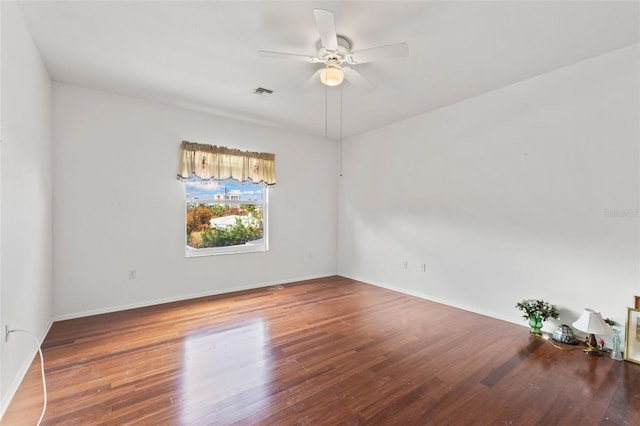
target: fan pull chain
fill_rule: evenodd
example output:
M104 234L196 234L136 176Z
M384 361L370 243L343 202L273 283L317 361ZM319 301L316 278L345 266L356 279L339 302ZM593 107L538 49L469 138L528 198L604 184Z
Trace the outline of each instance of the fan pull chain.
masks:
M340 142L339 151L340 149L339 156L339 176L342 177L342 172L343 138L343 87L344 86L340 85Z
M325 139L329 138L328 137L328 87L325 85L325 132Z

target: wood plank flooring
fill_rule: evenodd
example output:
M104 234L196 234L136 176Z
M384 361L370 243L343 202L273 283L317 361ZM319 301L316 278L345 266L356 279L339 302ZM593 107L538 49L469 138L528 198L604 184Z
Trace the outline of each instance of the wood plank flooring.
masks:
M277 288L266 288L54 323L43 345L48 386L49 403L43 425L250 425L426 425L640 425L640 365L587 356L580 351L563 351L529 335L527 328L338 277L330 277ZM35 425L42 406L38 359L35 360L3 419L1 425Z

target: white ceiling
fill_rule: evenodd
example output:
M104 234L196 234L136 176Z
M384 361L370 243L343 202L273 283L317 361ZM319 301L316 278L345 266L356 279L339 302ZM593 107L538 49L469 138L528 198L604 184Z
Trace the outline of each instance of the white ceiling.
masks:
M217 114L321 136L325 136L325 119L330 139L340 136L340 97L342 92L343 134L345 138L461 101L610 51L640 42L639 1L374 1L33 1L19 0L20 9L53 80L130 95ZM369 93L348 84L326 90L319 81L308 91L301 87L320 65L259 57L258 49L315 56L318 37L313 11L314 7L334 11L337 33L352 39L354 51L404 41L408 42L410 54L407 58L357 65L357 70L378 86ZM252 94L258 86L276 91L269 98Z

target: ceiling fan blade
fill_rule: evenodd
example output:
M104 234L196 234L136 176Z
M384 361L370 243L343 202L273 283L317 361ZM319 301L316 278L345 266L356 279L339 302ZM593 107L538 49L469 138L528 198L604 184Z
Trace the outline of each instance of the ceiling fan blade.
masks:
M320 68L308 79L302 87L302 89L306 91L309 90L320 81L320 74L324 68Z
M310 63L316 63L320 61L319 58L296 54L286 53L267 51L258 51L258 54L263 57L267 57L276 59L295 60Z
M409 55L408 44L405 42L399 43L362 50L354 52L350 55L352 62L358 64L379 60L395 58L407 56Z
M344 77L348 82L361 89L367 91L371 91L375 89L376 85L367 79L358 72L351 68L347 67L343 67Z
M322 45L329 51L335 52L338 46L334 15L333 12L320 9L314 9L314 13Z

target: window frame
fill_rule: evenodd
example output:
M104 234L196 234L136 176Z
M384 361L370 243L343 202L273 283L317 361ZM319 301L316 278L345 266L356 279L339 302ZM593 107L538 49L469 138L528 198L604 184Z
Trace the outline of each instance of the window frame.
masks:
M270 186L263 183L261 183L263 190L263 200L259 201L253 200L206 199L195 198L188 200L186 192L186 185L183 186L184 194L184 233L185 239L184 243L185 249L185 257L190 258L232 254L269 252L269 207L268 209ZM229 205L236 205L240 204L247 205L254 205L262 207L262 219L263 243L259 244L250 244L246 243L242 245L215 247L200 248L200 249L192 247L187 244L188 239L187 230L187 216L189 204L194 202L200 204ZM230 179L220 180L222 182Z

